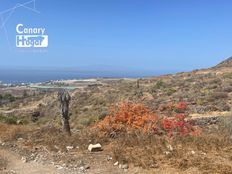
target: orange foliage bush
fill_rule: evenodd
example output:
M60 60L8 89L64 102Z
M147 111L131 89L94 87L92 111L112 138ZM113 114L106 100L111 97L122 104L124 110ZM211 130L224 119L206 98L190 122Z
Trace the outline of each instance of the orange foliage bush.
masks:
M143 132L147 132L157 123L158 119L157 115L156 115L148 108L144 105L140 103L122 102L124 103L121 103L116 107L112 109L111 110L110 114L107 116L100 122L96 126L100 128L100 130L108 132L113 131L128 131L132 129L139 129L145 131Z
M175 104L175 109L178 114L172 117L160 117L153 112L147 107L141 103L134 103L126 101L121 103L115 107L111 109L110 114L103 119L102 121L98 122L96 126L101 130L99 131L109 134L113 132L128 132L134 130L139 130L145 133L152 133L158 135L165 135L169 137L178 135L182 136L189 135L197 135L197 131L186 119L186 114L182 113L187 109L187 104L183 103L183 102Z

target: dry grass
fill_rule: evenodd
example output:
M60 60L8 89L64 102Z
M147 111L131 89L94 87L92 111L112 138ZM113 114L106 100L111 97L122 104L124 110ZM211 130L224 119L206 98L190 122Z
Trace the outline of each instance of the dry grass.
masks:
M148 135L145 135L135 132L130 134L126 134L117 139L114 145L114 155L115 159L121 163L131 163L137 166L141 166L148 169L158 165L167 165L179 169L180 171L184 171L191 168L197 168L204 173L229 173L232 171L231 158L232 147L232 143L228 136L220 133L203 134L197 137L192 137L188 136L184 137L178 137L174 139L165 139L160 137ZM223 164L222 160L228 161ZM171 146L174 149L170 149L170 144Z
M8 162L8 160L4 153L3 154L0 150L0 172L3 170L5 170L7 166Z
M68 136L62 132L62 131L60 127L52 126L44 126L44 127L34 130L32 133L28 134L27 138L32 146L42 145L43 146L47 147L48 150L55 151L55 152L60 151L67 151L66 146L80 147L81 150L85 150L87 149L89 144L92 143L100 143L107 142L107 138L103 138L101 140L100 138L97 134L93 128L92 130L89 126L88 128L84 129L80 132L74 132L73 131L72 136Z
M221 131L228 134L228 135L232 136L232 113L231 111L227 117L221 117L220 120L220 124L219 126Z
M30 126L22 125L12 125L1 123L0 124L0 136L2 141L11 141L16 140L21 137L25 137L28 133L29 132L33 130Z

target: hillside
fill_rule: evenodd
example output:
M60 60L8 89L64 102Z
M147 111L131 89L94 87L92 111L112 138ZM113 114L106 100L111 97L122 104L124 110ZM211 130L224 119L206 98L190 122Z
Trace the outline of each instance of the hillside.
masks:
M84 173L120 173L124 170L127 173L222 173L228 173L232 172L231 157L232 142L230 138L232 122L229 116L232 104L232 57L212 68L140 79L97 79L97 85L91 84L79 89L69 91L72 98L70 108L70 122L73 136L69 137L62 134L59 115L60 107L57 98L57 91L38 92L34 95L28 87L28 96L19 97L0 106L0 122L1 148L16 152L25 157L29 161L51 163L64 171ZM90 143L100 143L103 147L103 151L95 153L89 153L87 149ZM200 119L210 117L217 119L202 122ZM151 128L146 124L151 122L156 126ZM130 165L128 170L128 166L122 169L122 165ZM186 110L182 111L183 105ZM115 165L117 161L120 165Z
M231 68L232 66L232 57L230 57L220 63L213 68Z

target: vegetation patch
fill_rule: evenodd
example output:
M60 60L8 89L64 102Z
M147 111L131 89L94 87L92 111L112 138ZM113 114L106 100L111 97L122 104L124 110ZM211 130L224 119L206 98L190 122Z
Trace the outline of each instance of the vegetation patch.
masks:
M180 102L176 104L169 105L168 107L173 113L169 116L159 116L152 111L142 103L135 103L126 101L117 105L113 108L111 108L110 114L101 121L96 124L96 127L104 134L102 135L114 136L121 133L128 133L134 131L138 131L142 132L146 134L160 135L164 135L169 137L176 136L196 135L199 133L198 129L191 124L191 122L187 121L185 111L187 108L187 104L183 102Z

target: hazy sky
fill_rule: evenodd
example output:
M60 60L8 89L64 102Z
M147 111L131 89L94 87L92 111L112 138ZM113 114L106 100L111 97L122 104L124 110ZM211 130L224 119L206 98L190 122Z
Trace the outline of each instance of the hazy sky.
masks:
M6 24L6 31L0 28L0 67L7 66L74 67L90 67L94 66L101 67L122 67L130 69L155 70L190 70L205 67L209 67L232 55L232 48L231 44L232 36L232 15L231 11L232 5L232 0L55 0L36 0L36 7L40 14L34 13L24 8L18 8L12 15ZM17 50L15 46L15 41L16 33L15 28L18 23L22 23L26 26L35 27L45 27L49 38L49 46L44 52L34 51L27 51ZM7 9L18 3L28 2L26 0L0 0L0 11Z

